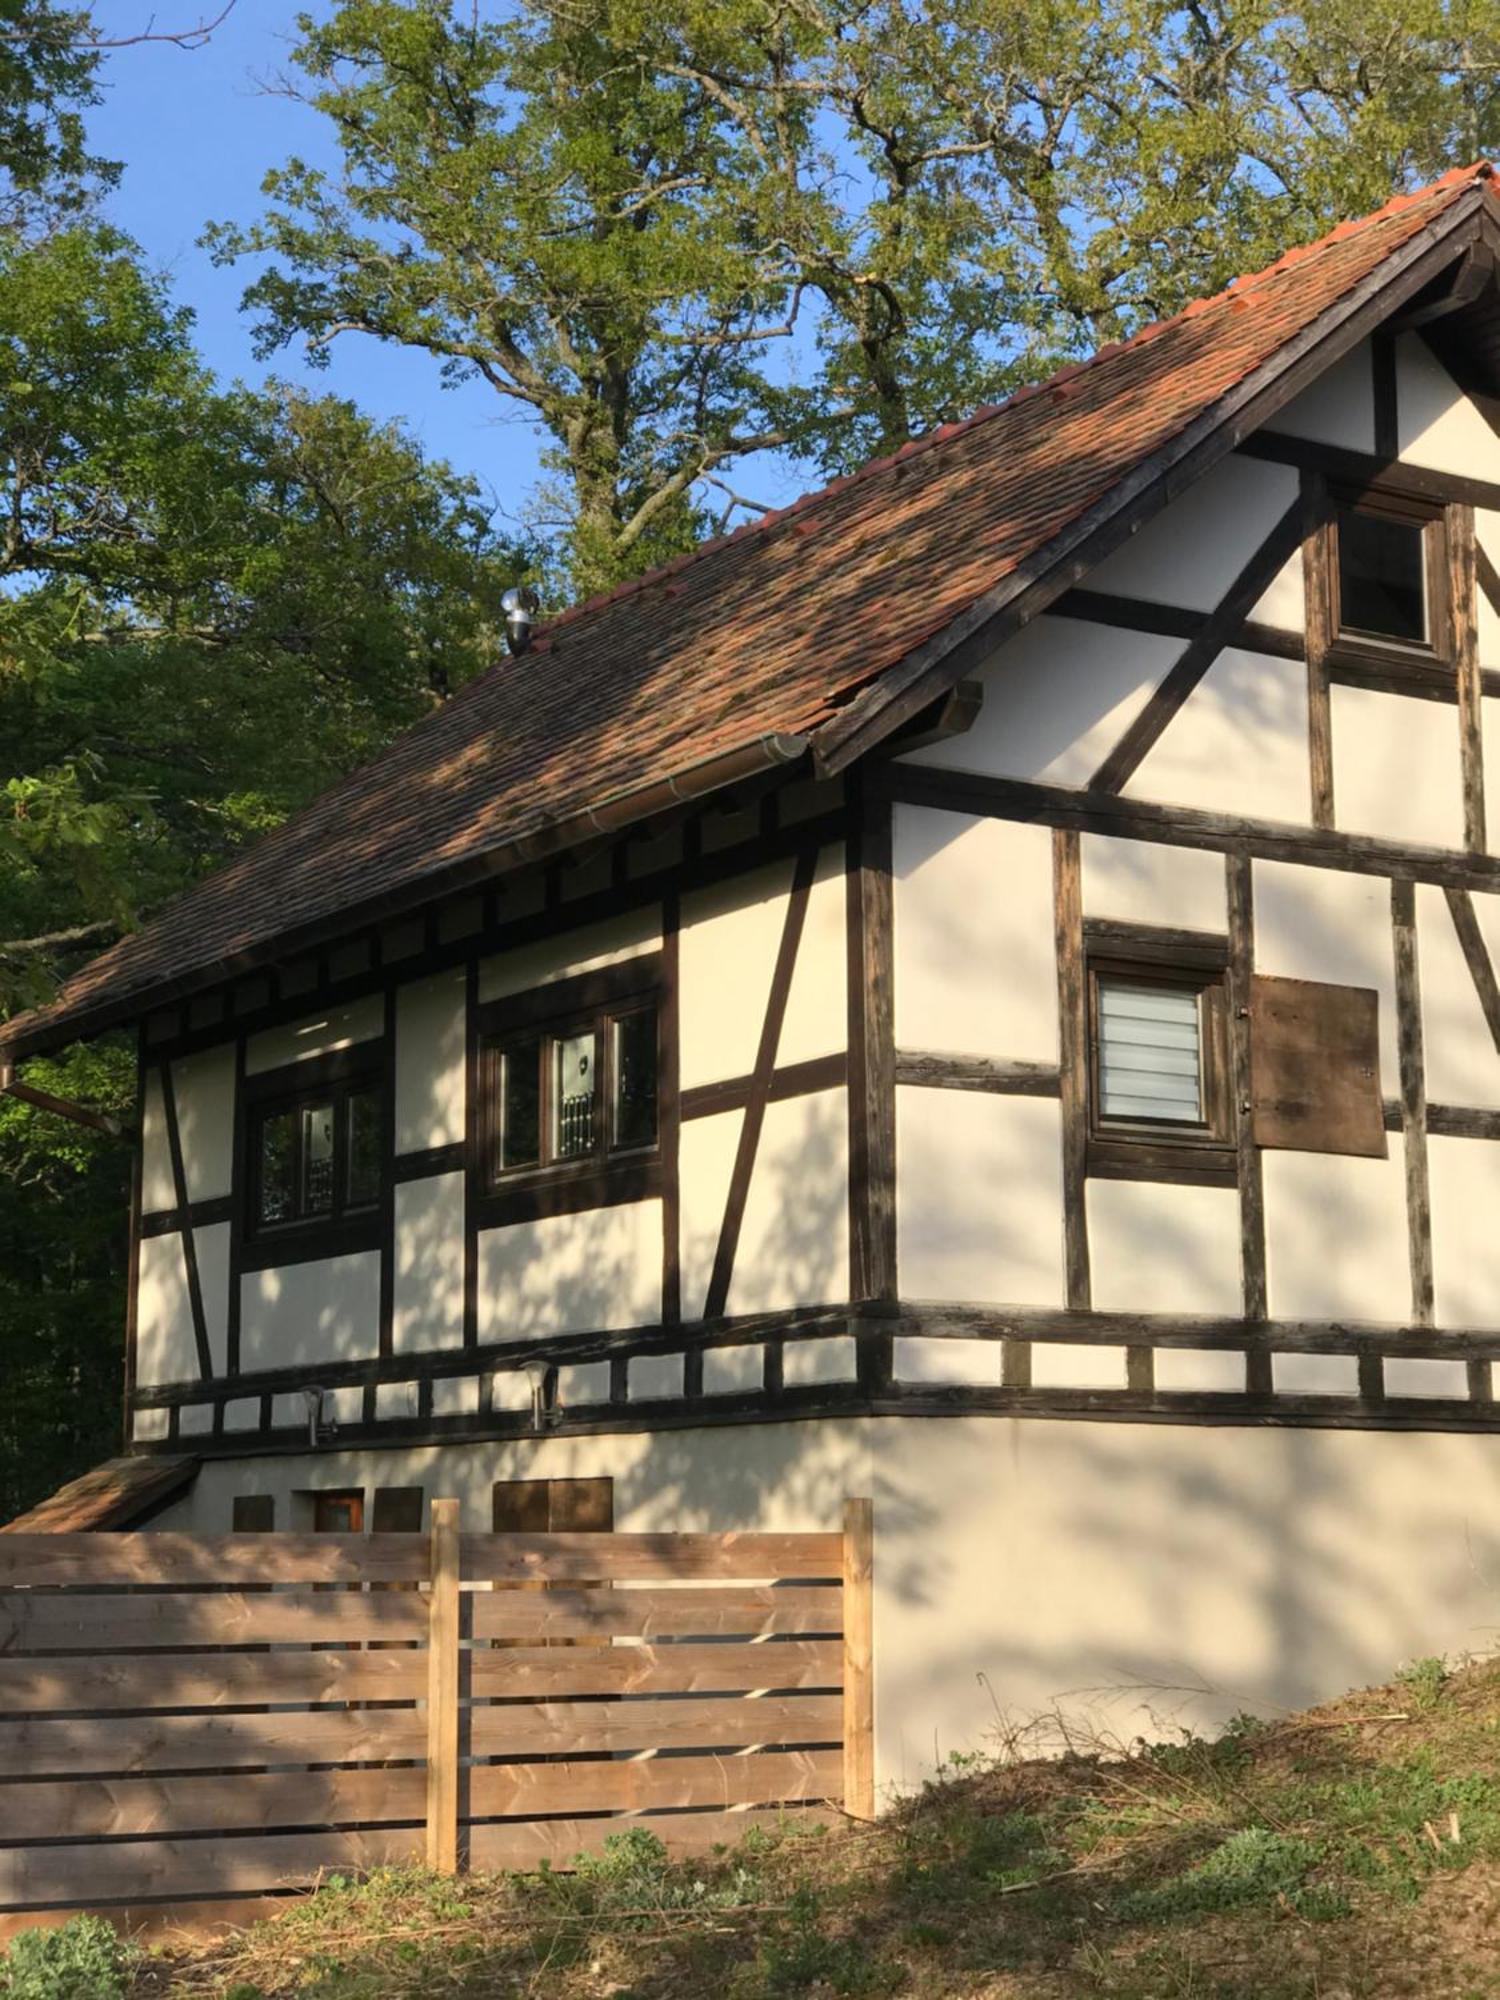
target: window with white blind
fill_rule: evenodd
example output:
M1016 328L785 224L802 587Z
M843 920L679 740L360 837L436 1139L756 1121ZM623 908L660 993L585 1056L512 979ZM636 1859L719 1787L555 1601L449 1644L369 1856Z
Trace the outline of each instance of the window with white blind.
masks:
M1098 982L1099 1108L1101 1118L1197 1126L1203 1123L1203 1046L1201 996L1190 987L1156 984L1118 975L1101 975Z
M1108 951L1092 945L1088 953L1090 1068L1088 1170L1110 1177L1182 1178L1214 1182L1232 1179L1234 1170L1228 1078L1224 953L1211 940L1196 940L1179 955L1144 931L1137 941L1111 935ZM1129 957L1120 950L1121 944L1134 944Z

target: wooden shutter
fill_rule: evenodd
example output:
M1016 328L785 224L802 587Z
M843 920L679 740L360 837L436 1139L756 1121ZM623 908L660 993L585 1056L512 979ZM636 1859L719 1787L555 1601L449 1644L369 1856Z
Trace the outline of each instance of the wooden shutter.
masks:
M613 1530L613 1483L610 1477L549 1481L549 1527L552 1532L609 1532Z
M232 1527L233 1533L264 1533L275 1532L275 1501L272 1495L238 1495L233 1498Z
M1380 1088L1377 992L1369 989L1261 976L1252 979L1250 1088L1253 1138L1261 1147L1385 1158L1388 1150Z
M424 1503L424 1490L421 1486L407 1487L377 1488L374 1492L372 1510L372 1531L376 1533L389 1532L420 1533L423 1525Z

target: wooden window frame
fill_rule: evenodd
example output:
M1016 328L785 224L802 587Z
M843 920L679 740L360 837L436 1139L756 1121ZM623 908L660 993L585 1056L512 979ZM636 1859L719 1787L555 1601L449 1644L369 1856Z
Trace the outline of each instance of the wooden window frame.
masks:
M1137 1179L1234 1186L1238 1184L1231 1046L1228 1013L1228 939L1131 932L1110 924L1105 935L1092 935L1085 924L1085 1000L1088 1041L1086 1173L1094 1178ZM1105 1117L1101 1109L1099 981L1112 978L1189 989L1199 996L1203 1123L1195 1126Z
M245 1079L244 1221L247 1252L259 1262L274 1263L282 1249L296 1259L379 1247L382 1215L391 1174L390 1107L381 1052L364 1047ZM262 1220L262 1132L268 1119L330 1101L334 1107L333 1191L330 1211L274 1221ZM349 1101L356 1096L374 1092L381 1140L376 1187L371 1199L352 1206L348 1201ZM294 1172L300 1180L300 1136Z
M478 1011L479 1143L479 1196L488 1222L517 1219L524 1215L559 1213L646 1197L659 1192L667 1111L664 1083L667 1072L666 1025L661 952L652 952L600 970L483 1005ZM616 1075L613 1023L648 1008L654 1010L657 1030L657 1112L655 1140L649 1145L623 1148L611 1144ZM553 1063L550 1051L558 1040L587 1030L595 1033L600 1071L598 1136L590 1153L568 1158L546 1158L552 1121ZM502 1062L515 1047L538 1041L541 1082L539 1117L543 1159L507 1168L500 1165Z
M1330 491L1328 517L1325 525L1328 653L1331 677L1355 685L1407 684L1453 695L1455 649L1448 586L1447 520L1444 504L1420 495L1334 486ZM1343 628L1339 552L1340 517L1350 511L1423 528L1429 633L1426 641L1401 640Z
M330 1533L346 1533L361 1534L365 1532L366 1510L366 1496L363 1488L314 1489L308 1496L311 1502L312 1518L312 1530L315 1534ZM352 1525L335 1527L327 1523L325 1511L336 1507L346 1507L352 1516Z

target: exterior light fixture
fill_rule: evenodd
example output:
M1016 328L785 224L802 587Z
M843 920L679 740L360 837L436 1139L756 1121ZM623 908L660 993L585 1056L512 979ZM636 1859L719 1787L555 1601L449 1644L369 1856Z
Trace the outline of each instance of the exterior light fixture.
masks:
M511 653L518 656L527 650L531 641L533 620L538 609L538 599L535 590L528 584L507 589L502 595L501 607L505 617L507 641Z

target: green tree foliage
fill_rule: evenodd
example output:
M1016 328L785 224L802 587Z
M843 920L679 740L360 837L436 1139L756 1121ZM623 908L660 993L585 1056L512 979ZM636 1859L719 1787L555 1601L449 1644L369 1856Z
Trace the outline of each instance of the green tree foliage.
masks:
M219 387L195 355L190 324L122 238L95 226L0 239L0 1010L46 998L58 976L374 751L493 657L498 592L522 571L522 556L496 541L472 483L425 459L409 438L332 397ZM127 1149L0 1099L0 1516L118 1447ZM133 1097L134 1050L102 1043L35 1072L55 1093L129 1112Z
M267 347L301 336L316 355L353 333L429 350L450 373L477 375L545 431L554 486L542 504L575 591L643 569L690 538L737 463L774 447L836 472L1065 358L1087 351L1492 143L1500 49L1498 0L1189 0L740 0L543 0L483 10L464 0L342 0L325 19L302 18L298 89L333 122L343 156L336 176L295 161L268 177L269 210L256 227L215 231L220 256L269 255L248 295Z
M53 0L0 0L0 229L34 225L47 216L80 209L98 186L115 180L118 167L93 157L87 151L84 112L96 99L95 80L98 57L89 16L84 9L57 6Z

